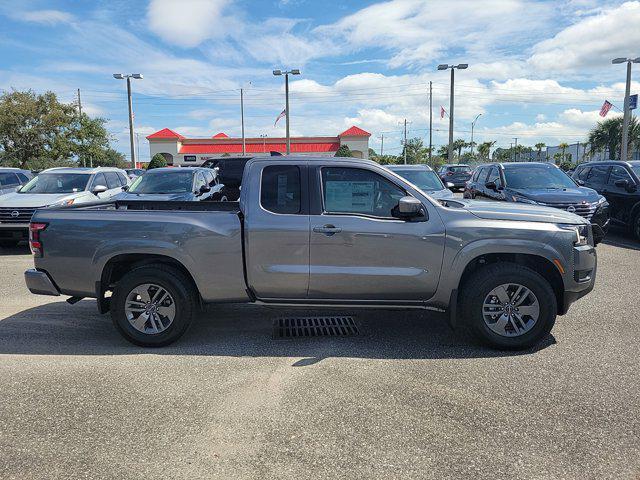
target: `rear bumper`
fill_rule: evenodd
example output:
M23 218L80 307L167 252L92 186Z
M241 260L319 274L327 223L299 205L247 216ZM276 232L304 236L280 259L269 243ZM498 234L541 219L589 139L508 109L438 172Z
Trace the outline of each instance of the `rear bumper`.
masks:
M52 280L46 272L33 269L28 269L24 274L26 284L31 293L42 295L59 296L60 292Z

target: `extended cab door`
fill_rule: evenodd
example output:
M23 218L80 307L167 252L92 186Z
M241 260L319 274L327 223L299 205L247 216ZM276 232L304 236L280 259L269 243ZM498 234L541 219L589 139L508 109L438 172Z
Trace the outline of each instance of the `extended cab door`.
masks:
M245 212L244 231L247 284L259 299L299 299L306 298L309 278L309 230L307 166L294 164L286 160L279 162L270 160L250 163L250 171L245 173L242 186L241 209Z
M325 165L310 167L310 185L313 190L311 210L309 299L314 299L395 302L421 302L431 297L437 289L444 249L444 225L434 206L417 191L409 192L381 168ZM391 215L400 198L409 194L423 201L425 216L412 220L401 220Z

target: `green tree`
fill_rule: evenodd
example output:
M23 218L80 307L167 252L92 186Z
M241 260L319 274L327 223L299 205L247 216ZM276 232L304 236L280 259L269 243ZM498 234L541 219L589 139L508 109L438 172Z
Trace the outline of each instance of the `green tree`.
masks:
M424 143L422 139L418 137L407 140L407 145L403 147L403 151L399 157L401 158L401 162L404 162L404 154L406 148L407 160L407 164L422 164L427 163L429 154L429 148L424 146Z
M152 158L147 168L148 170L156 168L160 168L168 166L167 165L166 160L162 154L158 153L152 157Z
M448 145L443 145L439 147L437 151L437 155L446 161L448 161Z
M565 142L563 142L558 145L558 148L560 148L562 153L561 158L561 162L565 161L566 159L566 150L569 146L570 145Z
M350 149L347 145L341 145L336 152L334 156L337 157L353 157L353 155Z
M478 147L478 153L481 159L488 159L490 154L491 147L495 146L496 141L489 141L485 142L482 142Z
M460 158L462 149L470 145L463 139L458 139L453 142L453 150L457 151L457 155L459 159Z
M106 120L100 118L92 119L85 114L78 115L76 105L59 102L55 94L51 92L40 94L30 91L14 91L0 95L0 164L35 169L49 168L53 166L74 165L78 159L87 166L93 158L96 165L106 156L113 159L113 154L109 152L111 138L105 127Z
M542 149L546 147L546 145L544 142L540 142L535 144L535 147L537 151L537 160L540 162Z
M623 117L616 117L599 122L589 133L588 138L588 142L591 146L590 151L592 154L597 151L604 151L608 150L609 159L620 159ZM629 124L629 139L628 150L630 154L634 149L640 147L640 125L635 116L632 116Z

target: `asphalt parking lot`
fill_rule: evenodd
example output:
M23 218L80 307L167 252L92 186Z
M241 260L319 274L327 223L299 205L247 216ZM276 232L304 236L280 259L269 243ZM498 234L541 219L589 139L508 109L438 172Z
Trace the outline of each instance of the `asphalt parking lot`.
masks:
M250 306L224 306L207 311L178 343L158 351L132 347L117 334L108 317L99 315L92 300L70 306L61 298L32 296L23 285L22 272L33 263L25 246L0 254L0 479L139 478L257 478L394 478L637 479L640 472L640 368L638 315L640 275L640 244L616 231L598 248L599 270L595 292L575 304L567 316L559 318L552 336L537 349L512 355L476 347L463 332L453 333L439 314L408 311L341 311L355 315L363 334L354 338L272 339L272 320L293 312Z

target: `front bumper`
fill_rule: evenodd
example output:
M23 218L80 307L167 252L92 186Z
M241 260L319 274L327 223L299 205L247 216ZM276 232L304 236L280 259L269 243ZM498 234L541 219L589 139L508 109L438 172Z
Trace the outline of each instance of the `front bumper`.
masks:
M24 240L28 239L29 223L0 223L0 239L5 240Z
M565 314L572 303L591 292L594 288L597 268L597 256L595 247L589 245L573 247L573 267L572 276L565 279L565 289L563 297L563 304L560 309L560 315Z
M60 291L46 272L33 269L28 269L24 274L26 284L31 293L41 295L60 296Z

